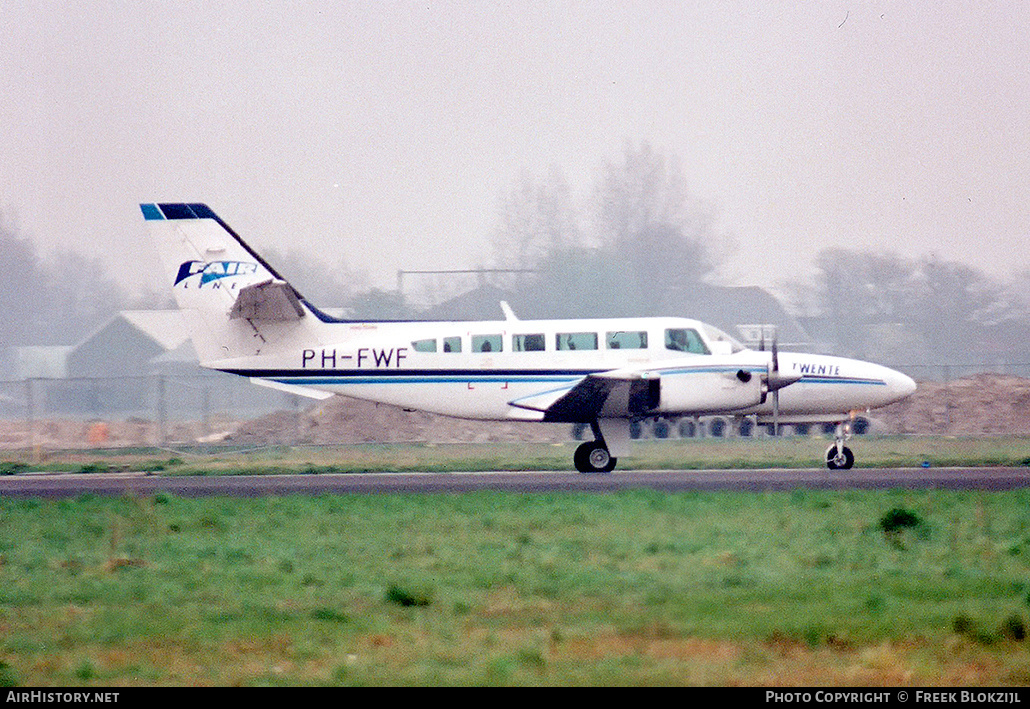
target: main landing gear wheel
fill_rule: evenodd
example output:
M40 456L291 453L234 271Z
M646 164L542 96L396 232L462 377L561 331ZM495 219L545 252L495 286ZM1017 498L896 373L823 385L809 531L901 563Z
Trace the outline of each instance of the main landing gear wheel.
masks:
M574 455L574 463L577 470L582 473L609 473L615 468L617 461L603 444L596 441L591 441L582 444L578 447Z
M831 470L844 470L851 469L854 463L854 456L851 450L845 446L841 447L839 454L837 445L833 444L826 450L826 461L827 467Z

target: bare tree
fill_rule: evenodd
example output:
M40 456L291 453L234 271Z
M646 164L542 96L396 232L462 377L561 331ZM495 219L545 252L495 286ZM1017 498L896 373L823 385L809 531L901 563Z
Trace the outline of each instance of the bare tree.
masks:
M656 152L645 142L638 148L627 142L621 163L605 163L594 196L594 225L600 246L621 266L620 286L628 299L660 311L682 300L681 291L698 287L714 268L713 246L723 241L715 226L715 211L689 195L679 162Z
M978 361L990 327L1008 318L1012 310L1004 296L1003 287L976 269L963 263L942 261L934 256L923 260L920 265L920 288L917 301L912 309L911 318L934 352L946 361Z
M906 319L917 298L918 280L918 265L893 254L884 255L840 248L831 248L822 250L816 257L818 272L815 294L817 309L825 315L831 326L831 336L838 346L840 353L858 356L869 355L865 350L868 327L872 324L891 323Z
M29 240L18 235L16 227L7 225L0 214L0 346L7 347L32 343L34 335L41 322L45 303L39 288L44 279L40 262L34 246Z
M725 240L715 229L715 211L690 195L676 159L657 153L646 142L638 148L627 142L622 160L603 164L587 210L577 210L562 172L552 167L547 179L540 182L524 175L516 188L502 200L498 226L494 234L495 257L499 266L538 269L539 275L524 284L524 310L542 316L642 315L668 311L684 301L684 295L701 285L713 269L712 246Z
M894 255L835 248L821 251L816 258L818 273L815 291L817 309L830 325L830 334L840 353L870 357L888 350L898 357L907 352L910 357L920 359L931 357L937 362L976 362L982 359L982 350L991 337L991 328L1020 316L1022 312L1003 286L971 266L930 257L917 260Z
M338 307L349 301L365 282L365 278L351 272L341 259L334 268L328 262L309 252L290 248L284 253L271 248L267 254L267 260L282 276L290 281L304 297L315 306L326 307Z
M413 315L406 303L403 295L397 291L385 291L373 288L367 291L353 295L344 303L350 310L349 316L357 319L380 320L406 319Z
M43 320L35 338L35 344L68 344L80 341L126 306L128 301L122 288L107 274L106 269L100 259L72 251L61 251L56 254L52 261L43 262L44 281L40 286L45 295L45 310Z
M579 215L574 206L569 186L561 170L553 165L546 179L539 181L524 173L516 188L502 198L499 211L499 223L493 234L494 257L499 266L507 268L534 269L550 253L572 247L580 243Z
M1030 315L1030 269L1023 269L1016 273L1008 287L1008 291L1012 300L1023 315Z

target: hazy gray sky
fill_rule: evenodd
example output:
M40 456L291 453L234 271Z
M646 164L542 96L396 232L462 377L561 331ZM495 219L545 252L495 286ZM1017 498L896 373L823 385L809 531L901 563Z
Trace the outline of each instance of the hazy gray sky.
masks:
M393 285L397 268L468 267L488 263L499 198L526 172L543 176L551 164L563 167L575 191L584 198L602 161L619 159L627 139L679 157L691 192L714 205L736 244L721 273L728 282L765 285L797 273L825 246L848 246L964 260L1001 278L1030 263L1030 3L950 2L559 2L107 2L0 0L0 208L48 252L63 245L107 255L126 284L153 277L139 201L204 201L258 247L304 247L368 272L374 283Z

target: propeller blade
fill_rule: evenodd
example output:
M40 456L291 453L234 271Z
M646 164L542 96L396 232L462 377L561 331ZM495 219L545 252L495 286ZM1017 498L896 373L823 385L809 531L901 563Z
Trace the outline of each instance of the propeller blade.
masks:
M773 399L773 434L776 438L780 435L779 420L779 411L780 407L779 394L780 389L799 380L801 376L781 376L779 372L778 347L778 329L773 325L771 348L771 369L767 382L767 388L772 391Z
M764 389L762 400L763 405L767 400L768 393L772 393L773 415L773 432L774 436L779 436L779 417L780 411L779 390L800 380L803 376L799 374L781 374L779 366L778 345L778 333L774 325L772 333L771 348L771 358L768 372L763 375ZM765 336L765 326L761 330L761 345L764 350Z

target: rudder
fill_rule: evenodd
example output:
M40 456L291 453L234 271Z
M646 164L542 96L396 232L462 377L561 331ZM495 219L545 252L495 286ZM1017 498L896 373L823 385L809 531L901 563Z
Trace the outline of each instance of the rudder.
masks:
M292 349L309 345L313 338L311 318L300 304L302 298L274 269L204 203L147 203L140 206L179 307L184 313L188 329L202 365L218 368L222 361L273 354L287 346ZM263 307L274 298L286 303L285 309ZM266 312L289 312L287 317L261 317Z

